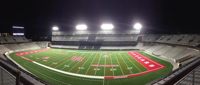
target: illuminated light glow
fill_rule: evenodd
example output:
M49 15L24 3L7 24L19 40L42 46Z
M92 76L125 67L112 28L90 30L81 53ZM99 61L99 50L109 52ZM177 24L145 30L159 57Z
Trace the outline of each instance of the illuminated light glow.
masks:
M13 35L24 35L24 33L13 33Z
M81 30L82 31L83 30L87 30L88 26L87 28L87 25L84 24L80 24L76 26L76 30Z
M112 24L102 24L101 27L102 30L112 30L114 27L114 25Z
M53 26L52 29L54 31L58 31L59 29L59 27L57 26Z
M12 26L12 28L24 29L24 27L20 26Z
M133 25L133 28L137 30L141 30L142 26L142 24L138 23L137 23Z

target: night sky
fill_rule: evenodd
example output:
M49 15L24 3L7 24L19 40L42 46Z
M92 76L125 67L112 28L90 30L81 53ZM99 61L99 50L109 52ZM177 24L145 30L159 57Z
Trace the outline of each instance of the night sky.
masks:
M115 26L117 30L131 29L134 22L140 22L144 25L143 32L146 33L200 33L200 26L200 22L199 17L200 7L197 1L193 2L188 0L187 1L181 0L61 0L7 0L0 2L0 32L10 32L11 25L20 25L26 27L26 32L29 36L34 35L46 35L50 34L51 28L53 25L57 25L63 30L74 29L75 25L79 23L85 23L89 26L88 30L95 30L100 29L99 26L102 22L112 22Z

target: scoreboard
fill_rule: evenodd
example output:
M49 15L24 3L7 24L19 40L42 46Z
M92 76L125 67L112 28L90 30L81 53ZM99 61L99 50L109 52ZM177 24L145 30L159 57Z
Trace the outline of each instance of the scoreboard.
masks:
M15 36L24 36L24 27L22 26L12 26L12 35Z

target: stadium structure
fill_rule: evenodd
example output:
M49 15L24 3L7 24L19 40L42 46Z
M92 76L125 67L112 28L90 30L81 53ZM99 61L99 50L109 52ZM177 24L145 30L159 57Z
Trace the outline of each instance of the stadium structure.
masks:
M194 85L198 85L200 82L200 66L199 68L200 61L199 56L200 38L200 34L143 34L138 31L141 27L139 23L134 27L139 29L133 30L127 30L121 31L111 30L115 27L111 24L105 24L101 26L102 30L97 31L93 31L87 30L87 25L81 25L77 26L75 31L60 31L58 27L53 27L51 41L32 41L31 39L27 39L25 36L12 36L8 34L2 33L0 37L0 85L84 85L146 85ZM102 29L104 28L109 28L109 30Z

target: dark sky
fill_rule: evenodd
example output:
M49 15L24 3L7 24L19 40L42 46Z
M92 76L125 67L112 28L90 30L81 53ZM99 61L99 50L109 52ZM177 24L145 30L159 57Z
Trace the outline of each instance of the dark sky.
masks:
M34 34L40 35L49 34L53 25L58 25L62 29L73 29L76 24L84 22L89 26L89 30L99 29L99 25L103 22L107 21L108 22L113 22L116 26L116 30L131 29L133 22L140 22L144 25L143 32L154 33L200 33L199 18L199 14L200 10L198 2L194 2L191 0L183 1L185 0L61 0L6 0L0 2L0 32L9 32L9 28L13 25L21 25L25 27L27 34L32 35L36 35Z

